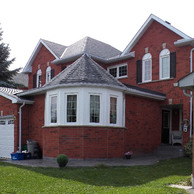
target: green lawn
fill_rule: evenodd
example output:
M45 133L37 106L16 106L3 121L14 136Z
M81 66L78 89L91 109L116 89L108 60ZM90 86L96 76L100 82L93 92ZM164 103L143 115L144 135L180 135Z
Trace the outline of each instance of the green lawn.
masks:
M184 190L168 187L169 184L176 183L183 181L187 181L190 179L191 171L191 159L187 158L180 158L178 159L173 159L162 161L155 165L149 166L125 167L107 167L102 165L92 168L70 168L70 167L61 169L51 168L38 168L26 167L8 164L9 163L0 162L0 194L5 193L46 193L77 193L81 194L90 193L136 193L140 194L145 193L151 193L155 194L162 193L185 193Z

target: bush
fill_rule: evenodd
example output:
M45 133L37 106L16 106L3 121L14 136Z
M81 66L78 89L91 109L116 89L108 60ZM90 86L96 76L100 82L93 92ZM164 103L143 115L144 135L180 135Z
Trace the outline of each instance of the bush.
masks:
M187 157L192 158L192 138L190 138L190 139L186 145L184 147L184 152Z
M65 154L61 154L57 156L57 162L60 168L61 167L65 167L67 164L69 160L67 156Z

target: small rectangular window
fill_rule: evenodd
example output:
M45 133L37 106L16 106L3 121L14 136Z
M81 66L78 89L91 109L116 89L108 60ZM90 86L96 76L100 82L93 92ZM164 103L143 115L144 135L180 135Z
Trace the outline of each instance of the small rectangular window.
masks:
M67 95L67 122L76 122L77 110L77 95Z
M100 121L100 96L98 95L90 95L90 122L95 123L99 123Z
M50 108L51 112L51 123L57 123L57 96L52 96L51 99L51 110Z
M0 125L5 125L6 123L6 121L2 120L0 121Z
M9 119L8 124L14 124L14 120L10 120Z
M115 124L116 124L117 116L117 98L113 97L110 97L110 123Z
M118 78L122 78L127 76L127 64L121 64L113 67L109 67L108 70L110 74L114 77Z
M119 77L126 76L127 74L127 65L123 65L125 66L120 66L119 69Z
M117 68L111 68L110 70L109 68L109 72L113 77L117 77Z

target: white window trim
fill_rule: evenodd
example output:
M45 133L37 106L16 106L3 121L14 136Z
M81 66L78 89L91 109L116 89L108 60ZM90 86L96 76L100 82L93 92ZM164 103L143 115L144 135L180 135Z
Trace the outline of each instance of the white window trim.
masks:
M164 49L160 52L159 59L159 72L160 70L159 75L159 79L162 80L169 79L170 77L170 51L168 49ZM166 77L162 77L162 64L163 66L162 62L162 58L166 58L164 57L168 57L168 65L169 63L168 76Z
M122 63L124 64L121 64L113 66L107 68L107 69L109 73L110 69L112 69L116 68L117 70L117 74L115 78L120 79L120 78L124 78L128 77L128 67L127 63ZM127 75L123 76L119 76L119 67L123 67L121 66L127 66Z
M72 125L73 125L77 124L79 120L78 119L78 110L79 112L78 102L79 96L77 92L67 92L69 93L64 93L64 99L63 97L64 101L64 106L63 105L62 110L64 108L64 116L63 121L64 119L65 124ZM76 122L67 122L67 96L69 95L76 95L77 96L77 100L76 115Z
M48 111L49 109L48 114L48 123L51 125L57 125L59 122L59 95L57 94L53 94L49 95L49 104ZM51 120L51 98L53 97L57 97L57 122L56 123L52 123Z
M89 108L88 112L89 110L88 114L89 112L88 116L88 120L89 124L94 125L98 125L102 123L102 118L103 120L102 115L102 108L103 110L102 103L102 94L100 93L88 93L89 97L88 95L89 101ZM100 97L100 111L99 115L100 113L99 118L99 122L98 123L94 122L90 122L90 97L91 95L95 95Z
M148 53L144 55L142 59L142 82L145 82L143 83L148 82L152 81L152 55L149 53ZM145 63L146 61L150 61L150 79L149 80L145 80Z
M62 88L53 90L46 93L45 104L45 127L54 126L87 126L118 127L124 127L125 124L124 124L123 120L125 116L124 113L125 106L123 93L119 91L117 91L110 89L105 88L83 87L77 87L73 88ZM90 95L96 95L100 96L100 114L99 123L90 123ZM67 95L77 95L77 103L76 122L67 122ZM116 97L117 99L117 120L116 124L112 123L110 123L110 97ZM57 96L57 123L51 123L50 106L50 100L52 96Z
M113 126L116 125L117 125L118 121L118 96L114 95L110 95L109 98L109 108L108 106L109 114L109 124ZM110 100L111 96L112 98L116 98L117 99L116 103L117 101L116 108L116 123L110 123Z

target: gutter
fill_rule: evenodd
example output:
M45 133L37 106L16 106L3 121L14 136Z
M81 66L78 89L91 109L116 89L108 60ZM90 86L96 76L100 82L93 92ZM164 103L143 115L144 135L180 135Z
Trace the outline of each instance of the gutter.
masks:
M149 98L157 100L162 100L162 101L166 99L166 96L159 95L155 94L148 93L146 92L140 91L133 89L128 88L125 93L128 94L139 96L146 98Z
M23 152L22 151L21 147L22 135L22 109L25 105L25 102L23 102L23 103L19 108L19 153Z
M97 60L106 64L112 63L114 62L121 61L127 59L134 58L135 56L135 52L130 52L130 53L125 55L121 55L114 57L106 59L102 58L97 56L91 55L87 53L92 59ZM77 59L86 53L83 52L82 53L75 55L65 58L60 59L56 59L53 61L51 62L54 64L59 64L69 62Z

